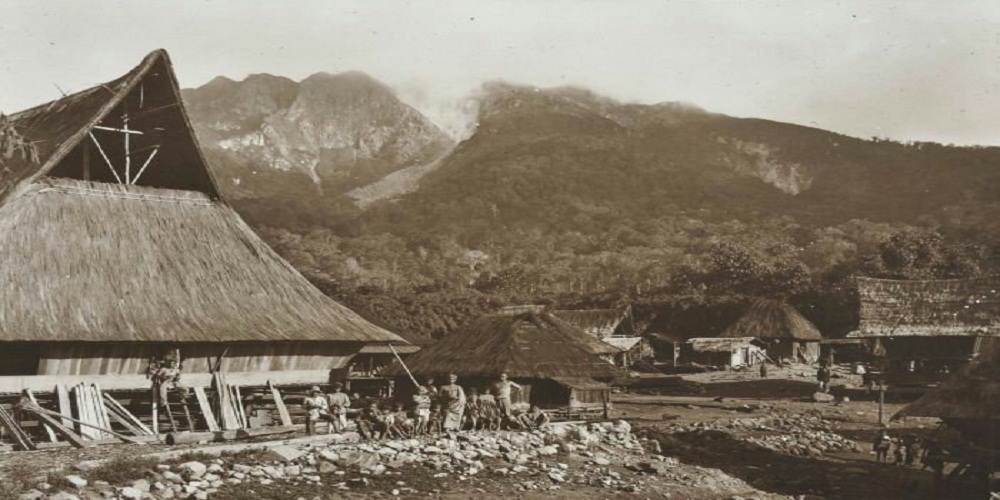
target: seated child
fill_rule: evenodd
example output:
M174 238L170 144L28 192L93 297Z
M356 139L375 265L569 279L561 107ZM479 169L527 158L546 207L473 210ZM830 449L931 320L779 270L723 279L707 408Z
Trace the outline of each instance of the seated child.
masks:
M479 397L479 419L482 423L483 430L500 430L501 415L500 410L493 396L489 394L484 394Z
M481 414L481 409L478 392L475 388L470 388L465 408L465 418L469 425L469 428L474 431L478 429L479 421Z
M521 423L528 428L542 428L550 423L550 417L536 405L532 405L527 413L522 414L520 417Z
M359 433L363 439L368 440L379 439L382 434L382 430L384 426L384 419L376 403L373 402L359 413L356 419L357 428Z
M388 414L388 416L391 421L388 426L388 433L389 437L402 438L410 438L412 427L411 421L403 408L403 403L395 403L393 412Z
M439 434L443 432L443 426L444 416L440 409L440 405L431 405L428 421L428 433L435 434Z

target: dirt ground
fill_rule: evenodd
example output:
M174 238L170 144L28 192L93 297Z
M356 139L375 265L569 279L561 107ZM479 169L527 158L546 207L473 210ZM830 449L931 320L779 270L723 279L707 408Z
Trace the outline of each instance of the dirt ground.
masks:
M946 498L971 498L967 491L935 492L932 472L915 467L902 467L876 462L869 445L881 427L876 399L858 387L861 381L845 375L834 380L850 398L850 402L813 402L810 397L817 388L808 367L799 366L772 371L766 380L750 372L705 373L673 377L649 377L626 392L614 394L614 417L629 420L636 435L659 441L662 455L681 461L673 477L642 477L640 489L624 491L568 482L555 489L534 477L493 474L489 469L471 478L420 467L366 478L367 483L332 493L329 480L323 486L286 484L225 486L210 497L222 499L266 498L357 498L390 497L395 488L402 497L471 498L751 498L827 498L831 499ZM797 418L801 416L822 420L831 432L857 441L858 451L833 451L816 455L791 454L756 445L749 440L779 434L773 429L740 428L730 425L734 420L760 418ZM51 470L69 471L73 463L87 459L137 455L167 449L164 445L122 446L29 453L17 452L0 455L0 481L32 485L47 478ZM892 435L911 433L923 436L938 436L938 422L932 419L913 419L889 424ZM717 469L751 487L741 496L731 489L724 495L708 486L704 479L717 473L702 468ZM883 409L886 420L906 403L887 403ZM587 464L566 463L570 470L587 471ZM625 464L613 464L609 469L628 475ZM541 485L537 490L529 487L534 481Z

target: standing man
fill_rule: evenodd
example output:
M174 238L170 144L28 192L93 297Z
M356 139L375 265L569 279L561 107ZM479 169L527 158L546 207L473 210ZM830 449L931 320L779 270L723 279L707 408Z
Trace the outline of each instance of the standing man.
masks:
M445 431L457 431L461 430L463 415L466 403L466 397L463 388L457 384L458 376L453 373L448 375L449 384L440 388L440 396L444 401L445 411L443 427Z
M346 429L347 423L347 411L350 406L350 399L348 395L342 392L344 385L340 382L333 383L333 393L328 396L328 401L331 414L335 417L337 431L341 432Z
M512 381L508 380L508 373L501 373L498 381L493 384L493 391L501 414L503 418L508 419L512 418L512 413L511 392L512 388L519 390L523 389L520 385Z

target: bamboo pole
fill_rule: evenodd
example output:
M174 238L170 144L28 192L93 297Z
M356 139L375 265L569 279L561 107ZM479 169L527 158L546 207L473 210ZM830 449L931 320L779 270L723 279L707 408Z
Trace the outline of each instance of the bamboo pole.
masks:
M421 387L405 363L394 348L391 343L388 345L390 349L396 358L401 364L407 374L413 383L415 387Z

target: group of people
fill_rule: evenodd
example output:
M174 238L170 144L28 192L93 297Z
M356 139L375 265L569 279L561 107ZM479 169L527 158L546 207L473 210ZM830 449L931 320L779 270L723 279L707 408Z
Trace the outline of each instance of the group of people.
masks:
M872 445L877 461L883 463L889 463L892 456L892 462L897 466L914 466L919 459L924 468L930 468L937 473L939 468L944 466L940 463L941 448L933 441L925 441L913 434L906 434L897 438L890 436L887 430L883 429L876 437Z
M497 381L490 385L490 390L481 394L474 388L470 388L468 393L457 383L458 377L453 373L448 376L448 384L436 387L433 379L428 379L415 390L409 410L405 404L398 402L390 408L380 408L377 402L372 402L358 412L354 420L358 432L364 439L401 438L452 431L471 430L530 429L548 425L550 420L547 414L536 405L532 405L528 411L514 410L511 397L514 390L521 390L521 386L509 379L506 373L501 373ZM311 387L310 396L303 401L308 414L306 429L310 435L315 434L317 422L329 422L328 432L341 432L347 427L350 398L344 393L341 383L334 383L332 394L324 395L318 386Z

